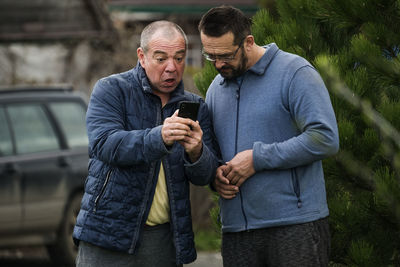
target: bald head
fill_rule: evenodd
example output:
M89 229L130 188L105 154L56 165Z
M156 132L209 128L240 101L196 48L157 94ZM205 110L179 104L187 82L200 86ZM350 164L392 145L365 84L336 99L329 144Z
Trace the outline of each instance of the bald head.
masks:
M147 52L148 48L148 45L152 39L152 38L156 33L160 33L162 37L169 39L173 40L172 39L176 38L177 35L181 35L184 38L185 42L186 50L187 48L188 43L186 35L182 29L178 25L174 23L169 21L162 20L160 21L156 21L151 23L144 28L141 34L140 47L144 50L142 51Z

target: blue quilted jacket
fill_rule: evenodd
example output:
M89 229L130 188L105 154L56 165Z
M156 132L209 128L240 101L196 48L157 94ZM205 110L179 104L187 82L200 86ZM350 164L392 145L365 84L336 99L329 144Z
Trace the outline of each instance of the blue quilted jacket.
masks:
M162 108L160 98L153 94L143 68L139 64L129 71L104 78L97 82L92 93L87 113L87 127L89 139L89 173L85 185L85 191L73 235L75 241L82 240L108 249L122 251L133 254L140 245L140 237L152 203L161 161L164 165L171 212L170 217L176 251L177 264L190 263L196 259L193 237L189 191L189 182L198 185L207 185L213 177L218 163L214 151L215 146L207 106L199 96L184 91L182 82L172 94L168 103ZM200 101L199 120L203 133L203 148L201 157L196 163L190 163L182 146L176 143L169 149L164 145L161 135L161 126L165 118L171 116L182 100Z

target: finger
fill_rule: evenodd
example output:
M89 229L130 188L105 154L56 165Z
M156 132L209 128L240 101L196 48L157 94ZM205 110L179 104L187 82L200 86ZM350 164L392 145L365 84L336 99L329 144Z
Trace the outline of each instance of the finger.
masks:
M240 179L241 177L240 175L236 173L236 174L231 171L227 177L227 178L230 182L232 184L236 185Z
M189 132L189 128L186 126L185 125L176 123L177 124L172 124L167 127L167 135L169 136L173 136L174 138L174 140L182 140Z
M186 133L190 132L191 130L191 126L186 122L188 121L178 121L176 126L174 126L178 129L186 131Z
M187 131L187 133L185 137L185 141L194 145L197 146L202 144L202 137L201 133L191 131Z
M185 129L177 128L176 128L172 130L173 136L177 136L185 138L187 135L189 131Z
M246 180L246 179L247 178L243 177L241 178L236 182L236 186L240 187Z
M217 188L217 192L224 198L227 199L231 199L235 197L238 192L238 190L226 190L222 188Z
M225 177L229 177L228 176L232 170L232 165L229 165L227 161L227 165L225 165L226 167L225 166L223 174Z
M237 168L233 167L233 165L229 163L228 162L227 167L224 172L225 177L229 180L232 182L230 183L236 184L238 181L242 176L239 172Z
M200 125L198 121L189 120L189 122L188 122L190 127L192 131L201 131L201 129Z
M216 179L215 182L216 187L221 191L223 191L225 193L237 193L239 190L238 186L229 184L226 184L222 182L218 179Z
M194 122L194 121L188 118L178 117L180 116L174 116L176 117L171 117L175 122L180 123L186 126L189 130L193 130L194 127L196 131L197 131L201 129L198 123L199 122Z
M217 191L223 198L230 199L235 197L238 191L226 190L216 187Z
M166 144L169 145L173 144L175 141L182 142L182 140L184 140L186 136L185 135L186 131L185 130L175 129L167 129L162 132L163 139Z
M236 198L236 194L230 194L232 195L225 194L221 194L220 192L220 196L225 199L229 200L234 198L235 196Z
M179 109L177 109L171 117L178 117Z
M218 168L216 174L216 180L217 180L222 183L225 184L229 185L230 183L230 182L227 178L223 176L223 173L221 168Z
M178 129L188 131L190 131L190 127L187 120L189 120L190 119L179 118L181 117L174 116L169 118L164 121L164 125L169 129L173 129L174 130ZM175 115L175 113L173 114Z
M221 185L222 186L218 187L219 191L220 192L227 195L232 194L236 194L238 191L238 187L234 186L229 186L229 187L225 185L225 186L221 184Z

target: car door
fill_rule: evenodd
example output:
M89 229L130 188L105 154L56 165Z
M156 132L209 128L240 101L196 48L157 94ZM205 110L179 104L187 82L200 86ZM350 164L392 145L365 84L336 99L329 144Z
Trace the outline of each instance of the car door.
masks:
M39 103L15 103L7 105L7 112L9 116L10 124L15 137L16 164L22 175L21 187L22 209L22 229L31 232L34 230L39 232L42 231L48 232L57 227L63 213L64 203L66 202L67 194L65 187L65 183L68 170L68 163L63 161L60 140L55 128L51 121L48 113L43 104Z
M70 166L69 178L67 182L70 191L74 191L78 188L83 189L83 183L88 173L88 138L86 130L86 104L82 101L72 99L68 100L51 101L48 103L48 107L55 119L55 121L59 127L63 142L64 152L64 159Z
M21 226L21 217L22 213L21 198L21 172L15 161L12 140L12 136L6 115L4 106L0 106L0 185L0 233L3 238L8 234L12 234L19 231Z

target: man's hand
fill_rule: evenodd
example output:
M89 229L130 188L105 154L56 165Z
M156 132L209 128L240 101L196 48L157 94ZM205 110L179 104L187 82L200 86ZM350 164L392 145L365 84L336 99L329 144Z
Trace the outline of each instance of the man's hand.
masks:
M203 144L202 141L203 132L202 131L199 123L197 120L196 122L190 119L184 119L190 129L185 137L182 141L178 142L183 146L191 161L191 162L195 162L200 158L202 151Z
M190 131L190 127L186 124L182 122L182 118L178 117L177 115L178 111L176 111L172 116L165 119L162 127L161 134L164 142L167 146L171 146L176 141L182 141L188 133Z
M239 187L251 176L256 172L253 165L253 150L246 150L236 154L234 158L228 162L224 171L224 175L229 181L231 185L235 185Z
M230 181L224 176L224 172L227 166L223 165L218 168L216 172L216 176L214 181L213 184L216 190L219 194L222 197L226 199L230 199L234 198L239 191L239 190L238 186L230 184Z
M192 119L178 117L178 110L170 117L165 120L161 132L164 142L167 146L171 146L176 141L180 143L183 146L191 161L194 162L198 160L202 152L202 137L203 133L199 124L197 121L195 123Z

